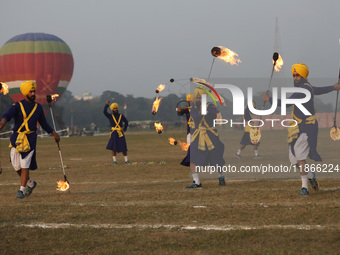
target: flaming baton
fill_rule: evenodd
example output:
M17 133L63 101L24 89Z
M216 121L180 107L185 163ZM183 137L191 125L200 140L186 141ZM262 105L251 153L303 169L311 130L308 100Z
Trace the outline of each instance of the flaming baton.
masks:
M234 52L229 49L222 46L216 46L218 47L213 47L211 50L211 54L214 56L210 70L207 80L208 82L212 71L215 59L216 58L218 58L226 62L226 63L230 63L232 65L237 65L242 62L240 61L242 60L238 59L238 54Z
M219 47L213 47L211 51L211 54L215 57L217 57L222 60L226 62L226 63L230 63L232 65L237 65L242 62L240 61L242 60L238 59L238 54L229 49L222 46L217 46Z
M334 123L332 129L331 127L330 135L331 137L334 141L339 140L340 140L340 131L336 124L336 120L338 104L339 90L337 92L336 101L335 112L334 119ZM339 74L338 83L340 83L340 57L339 60ZM339 39L339 46L340 44L340 37Z
M267 89L266 93L268 96L269 90L271 86L274 70L276 70L276 65L278 60L280 56L279 57L279 53L275 52L273 54L273 65L270 78L268 89ZM283 63L282 59L281 57L282 64L280 64L280 67L277 67L277 70L281 70L280 69ZM265 100L263 104L262 111L265 107L266 101Z
M60 180L61 181L57 182L58 186L57 190L61 191L65 191L69 189L70 186L66 176L61 152L59 142L57 144L60 158L61 164L63 170L64 178L64 182ZM54 120L53 113L51 105L51 102L55 100L59 95L57 94L53 94L55 95L47 95L46 98L49 105L49 107L53 124L54 130L56 131L55 121Z
M3 95L9 94L7 93L9 92L8 85L6 83L0 82L0 94L3 93Z
M268 96L271 85L274 71L275 69L278 73L283 64L283 61L281 57L278 52L274 52L273 55L273 64L270 79L267 91L266 92L266 96L267 94ZM250 130L250 137L251 141L253 144L257 144L260 141L261 137L261 132L259 128L257 127L252 127ZM266 103L266 101L263 101L262 110L264 110ZM260 121L262 118L262 114L260 117Z

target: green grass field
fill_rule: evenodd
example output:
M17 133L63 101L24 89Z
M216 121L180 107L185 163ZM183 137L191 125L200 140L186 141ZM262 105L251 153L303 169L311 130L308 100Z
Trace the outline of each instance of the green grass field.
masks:
M340 242L340 182L337 175L322 175L319 192L311 190L309 197L300 197L301 182L298 173L287 175L274 174L266 176L240 175L226 174L227 186L219 186L215 175L204 175L202 179L203 189L191 190L183 188L191 183L189 169L178 164L186 154L179 147L168 145L167 137L173 137L185 142L185 130L165 133L159 135L155 132L126 133L130 161L141 163L134 165L125 165L122 154L118 154L118 165L111 167L112 159L111 152L105 149L108 136L62 138L61 147L67 177L70 182L70 190L65 192L57 191L57 180L63 180L62 169L49 169L60 165L58 150L52 138L39 139L37 155L39 169L31 172L31 177L39 183L30 198L22 200L15 199L20 182L9 161L8 140L1 140L1 160L3 172L0 176L0 254L223 254L339 254ZM285 131L263 131L260 151L265 157L261 160L254 161L252 148L245 149L241 160L232 156L238 149L242 131L223 130L220 137L225 144L225 156L227 163L238 167L242 165L279 164L289 165ZM318 150L326 164L339 164L340 143L331 141L328 129L320 130ZM157 161L165 164L140 164Z

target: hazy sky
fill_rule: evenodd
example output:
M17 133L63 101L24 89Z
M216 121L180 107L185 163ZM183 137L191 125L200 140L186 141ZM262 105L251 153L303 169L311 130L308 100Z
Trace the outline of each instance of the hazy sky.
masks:
M183 79L208 76L213 57L209 52L213 46L224 46L238 53L241 63L237 66L228 65L219 61L214 62L211 78L246 78L261 77L269 79L272 65L272 56L274 51L279 51L285 63L280 75L290 78L290 66L297 62L304 62L310 69L310 81L314 78L333 78L336 83L339 70L340 0L245 0L177 0L165 1L159 0L127 1L103 0L90 1L84 0L60 0L56 1L40 0L0 0L1 16L1 31L0 46L16 35L32 32L41 32L56 35L65 41L72 50L75 64L73 76L68 88L74 95L82 95L85 91L99 96L104 90L113 90L125 95L130 94L134 96L153 97L155 88L160 84L168 82L170 78ZM278 17L279 34L275 33L275 21ZM279 35L278 41L274 40Z

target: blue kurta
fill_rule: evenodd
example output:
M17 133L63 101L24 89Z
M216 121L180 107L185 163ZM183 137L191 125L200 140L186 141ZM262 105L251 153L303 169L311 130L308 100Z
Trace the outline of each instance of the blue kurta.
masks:
M124 125L123 129L125 131L121 133L124 135L120 137L117 131L114 131L110 133L110 138L107 145L106 149L118 152L125 152L127 151L127 147L124 132L126 132L128 125L128 121L123 114L115 113L111 114L107 113L107 110L109 106L110 105L106 104L103 112L105 116L109 119L111 127L116 127L116 124L113 118L113 115L118 123L118 121L120 117L122 114L121 119L118 124L121 128Z
M250 135L249 131L244 131L244 133L241 139L240 144L243 145L258 145L261 143L259 142L256 144L254 144L251 142ZM245 109L244 116L243 116L246 123L250 120L252 119L252 115L251 114L248 105Z
M299 134L306 133L308 137L308 143L310 148L309 157L315 161L322 161L321 157L316 150L317 146L318 124L317 120L315 120L315 124L306 124L306 119L311 116L305 114L298 108L294 106L294 115L303 121L299 125ZM319 95L328 93L334 90L334 86L317 87L311 86L307 79L301 78L300 81L300 88L303 88L309 91L311 95L311 99L307 102L302 105L313 115L315 115L314 100L314 95ZM294 93L288 98L293 99L304 98L306 94L300 93ZM295 139L293 142L289 144L291 147L293 149L296 141ZM281 106L281 100L278 100L278 106ZM271 103L273 98L270 98ZM291 104L286 106L292 106ZM295 153L292 149L293 154Z
M47 122L44 114L42 106L38 103L31 103L24 99L20 101L22 103L27 116L30 114L36 104L37 104L36 110L28 121L28 126L31 131L35 131L33 133L27 134L27 138L29 142L31 150L27 152L21 153L22 158L25 158L33 149L34 151L29 170L33 170L37 169L36 154L37 132L36 134L37 126L37 121L47 133L51 133L54 131ZM23 115L19 103L16 101L2 117L9 121L14 118L13 134L11 135L10 142L13 147L17 147L15 143L18 135L18 129L23 122ZM26 130L25 126L19 131L24 131Z
M199 136L197 136L195 140L191 142L190 146L188 150L186 158L180 163L183 165L189 165L189 162L195 163L197 166L216 165L222 166L225 164L225 160L223 159L224 149L224 144L220 141L219 136L214 135L211 131L207 130L207 134L211 141L214 146L214 149L210 150L207 147L206 150L201 150L198 148L199 140ZM203 117L204 117L209 127L213 127L213 122L216 118L218 112L216 107L212 104L208 104L207 111L207 115L204 116L200 114L196 107L192 107L190 113L194 121L195 125L194 129L191 128L190 131L193 134L195 130L199 128L199 124Z
M182 116L185 114L186 115L187 125L187 134L191 133L190 132L190 128L189 124L190 118L190 110L187 106L186 108L183 108L179 114L177 115Z

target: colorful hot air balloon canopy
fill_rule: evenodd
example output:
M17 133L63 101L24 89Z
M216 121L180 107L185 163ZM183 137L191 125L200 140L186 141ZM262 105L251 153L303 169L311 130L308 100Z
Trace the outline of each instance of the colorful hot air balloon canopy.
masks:
M46 95L53 94L58 94L61 96L66 89L71 79L73 73L74 63L72 53L68 45L61 39L54 35L42 33L26 33L14 37L5 43L0 50L0 81L5 82L9 88L9 95L14 101L18 101L24 98L20 91L20 85L23 81L32 80L36 81L37 85L36 98L36 102L46 106Z

